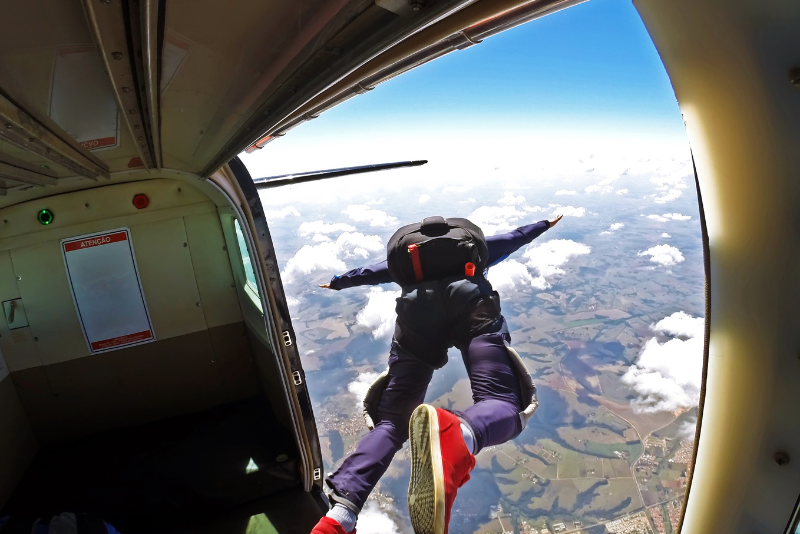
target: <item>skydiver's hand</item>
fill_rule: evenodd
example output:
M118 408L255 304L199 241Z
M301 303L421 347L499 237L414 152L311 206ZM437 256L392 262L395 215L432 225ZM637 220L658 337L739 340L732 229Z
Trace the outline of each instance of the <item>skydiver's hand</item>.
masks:
M330 289L330 283L325 283L327 284L319 284L319 287L322 288Z
M548 220L549 227L551 228L554 226L562 219L563 215L559 215L555 218L550 220Z

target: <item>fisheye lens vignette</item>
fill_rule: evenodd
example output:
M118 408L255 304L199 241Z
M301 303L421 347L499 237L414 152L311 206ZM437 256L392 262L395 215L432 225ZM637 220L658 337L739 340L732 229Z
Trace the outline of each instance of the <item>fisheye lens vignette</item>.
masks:
M597 0L522 27L483 43L482 56L447 57L400 77L294 131L262 151L242 158L255 176L411 159L430 159L428 166L286 187L262 193L318 424L326 472L333 471L367 431L361 415L361 399L376 375L385 369L400 288L393 284L335 292L317 287L335 275L385 259L385 243L397 227L436 214L470 218L490 236L563 213L563 222L488 271L489 280L501 296L514 347L523 358L539 389L540 407L521 435L511 442L481 450L470 482L461 489L454 505L450 533L675 533L692 454L701 376L704 302L701 233L689 151L673 96L661 91L666 76L653 49L631 5L617 0ZM439 88L418 83L443 76L457 78L461 70L482 70L499 55L516 55L507 65L527 65L525 57L539 54L535 46L518 47L542 32L583 31L583 24L628 25L628 33L609 38L608 49L649 46L648 74L655 82L637 82L629 75L610 74L621 91L646 91L657 104L640 105L635 118L623 117L631 110L618 100L578 120L566 104L550 104L545 114L534 93L527 110L505 110L495 101L482 107L487 97L482 91L460 96L475 128L459 129L464 117L454 120L452 109L402 118L415 99L435 98ZM406 497L410 466L407 446L398 453L359 517L358 532L411 532ZM459 351L451 350L449 364L434 374L425 402L460 410L473 402ZM539 84L564 85L582 52L578 43ZM505 91L531 91L510 76ZM582 46L595 46L604 39L597 29ZM413 85L417 93L398 102L397 95ZM562 124L549 120L563 112ZM406 121L423 124L416 132ZM630 70L643 70L634 58Z

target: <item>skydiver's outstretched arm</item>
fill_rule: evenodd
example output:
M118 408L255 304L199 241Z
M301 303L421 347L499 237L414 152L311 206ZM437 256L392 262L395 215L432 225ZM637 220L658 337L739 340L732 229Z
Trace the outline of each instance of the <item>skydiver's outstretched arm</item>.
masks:
M551 220L545 220L518 228L510 232L489 237L487 237L487 244L489 251L489 255L487 267L493 266L507 258L511 254L523 246L529 243L538 237L561 220L562 216L560 215Z
M337 290L364 285L376 285L385 283L389 283L393 281L389 273L387 261L383 261L372 265L351 270L340 276L334 276L328 284L320 285L320 287Z
M488 266L495 265L524 245L529 243L553 226L561 219L560 215L553 220L545 220L518 228L508 233L487 237L486 241L489 251ZM365 267L354 269L339 276L334 276L328 284L320 284L320 287L338 290L365 285L376 285L393 282L388 267L387 260Z

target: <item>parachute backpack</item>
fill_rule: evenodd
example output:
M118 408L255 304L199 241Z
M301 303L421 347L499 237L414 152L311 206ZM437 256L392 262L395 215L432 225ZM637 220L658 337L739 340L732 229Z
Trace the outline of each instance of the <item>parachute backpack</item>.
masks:
M482 230L470 221L462 218L444 218L439 216L426 217L422 222L406 225L397 230L390 239L387 246L387 262L390 275L395 282L404 287L413 284L465 274L469 276L483 272L487 266L488 248Z

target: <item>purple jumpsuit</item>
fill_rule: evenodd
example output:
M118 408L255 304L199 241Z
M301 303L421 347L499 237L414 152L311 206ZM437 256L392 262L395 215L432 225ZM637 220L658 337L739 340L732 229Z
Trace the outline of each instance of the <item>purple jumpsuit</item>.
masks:
M434 368L411 355L393 339L389 357L389 380L378 404L376 425L359 443L356 449L325 482L333 489L332 500L358 513L372 490L388 467L394 455L408 438L408 425L412 411L423 402ZM505 344L511 342L505 319L501 317L490 327L485 329L460 348L471 385L474 405L464 411L455 413L471 428L476 441L476 452L484 447L503 443L517 436L523 430L519 414L521 410L520 387ZM549 221L541 221L506 233L486 238L489 252L488 266L495 265L526 244L537 238L549 228ZM374 285L392 282L386 260L377 264L352 270L331 280L330 287L336 290L362 285Z

